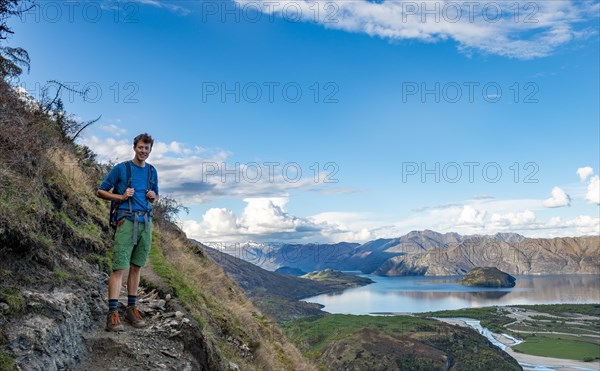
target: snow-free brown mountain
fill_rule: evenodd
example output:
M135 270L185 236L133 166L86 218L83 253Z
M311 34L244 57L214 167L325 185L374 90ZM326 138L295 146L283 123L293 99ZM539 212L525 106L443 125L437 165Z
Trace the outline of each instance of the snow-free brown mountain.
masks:
M547 239L525 239L515 243L511 243L486 237L478 237L468 238L459 244L446 248L434 249L423 253L402 255L391 258L382 264L374 273L380 275L393 276L416 275L439 276L450 275L461 275L476 267L483 266L492 266L512 275L578 274L600 274L600 236L592 237L571 237Z
M411 232L401 237L390 239L378 239L361 244L349 243L327 244L275 244L247 245L243 257L253 257L249 261L266 269L274 270L281 267L296 268L307 272L329 268L345 271L358 271L387 276L418 275L438 276L443 275L461 275L478 266L494 266L510 274L600 274L600 242L598 236L586 237L569 237L549 239L531 239L515 233L498 233L494 235L460 235L456 233L439 233L429 230Z

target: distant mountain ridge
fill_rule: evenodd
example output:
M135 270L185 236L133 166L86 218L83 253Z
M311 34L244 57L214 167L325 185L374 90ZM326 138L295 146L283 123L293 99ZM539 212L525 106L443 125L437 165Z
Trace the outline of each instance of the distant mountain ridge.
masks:
M525 239L515 243L511 243L483 237L473 237L449 248L432 250L419 254L410 254L394 257L386 261L373 274L392 276L415 275L442 276L461 275L478 266L492 266L512 275L576 274L600 274L600 237L557 238L551 239Z
M307 272L329 268L344 271L358 271L387 276L416 275L461 275L478 266L495 266L510 274L600 274L600 237L571 237L548 239L531 239L515 233L498 233L494 235L461 235L457 233L440 233L429 230L411 232L398 238L373 240L362 244L353 243L321 244L264 244L242 245L238 253L240 258L269 270L273 270L283 267L295 268Z

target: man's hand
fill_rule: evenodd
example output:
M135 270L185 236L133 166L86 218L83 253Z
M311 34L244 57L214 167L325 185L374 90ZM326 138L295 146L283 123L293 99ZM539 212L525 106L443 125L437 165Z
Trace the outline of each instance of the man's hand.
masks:
M126 201L128 198L133 197L135 191L134 188L127 188L125 192L122 196L122 201Z
M151 204L152 203L156 200L157 197L154 191L151 190L146 193L146 196Z

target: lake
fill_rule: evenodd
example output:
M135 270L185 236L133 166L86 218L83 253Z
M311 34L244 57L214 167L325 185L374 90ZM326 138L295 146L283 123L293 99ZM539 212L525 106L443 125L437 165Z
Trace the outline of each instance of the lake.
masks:
M355 314L373 314L383 312L401 313L406 312L420 312L491 306L497 305L579 303L600 303L600 275L563 275L541 276L516 276L517 282L515 288L478 288L459 285L456 281L461 277L385 277L359 274L376 282L366 286L348 289L341 292L315 296L303 300L324 305L323 310L332 313Z

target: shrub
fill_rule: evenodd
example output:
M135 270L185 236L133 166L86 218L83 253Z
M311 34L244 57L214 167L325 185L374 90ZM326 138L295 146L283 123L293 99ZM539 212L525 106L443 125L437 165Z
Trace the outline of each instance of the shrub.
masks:
M14 359L14 358L0 351L0 371L10 371L15 370Z
M5 288L0 294L0 301L5 302L9 307L9 314L13 314L21 312L25 309L25 302L23 297L19 289L15 288Z

